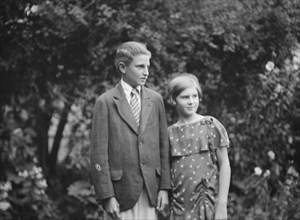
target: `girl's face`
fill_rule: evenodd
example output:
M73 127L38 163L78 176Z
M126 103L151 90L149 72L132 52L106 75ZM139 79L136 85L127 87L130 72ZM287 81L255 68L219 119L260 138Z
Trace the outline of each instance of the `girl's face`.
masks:
M195 86L183 90L176 98L175 101L177 110L179 115L182 117L186 118L191 116L195 114L199 106L199 98L197 90Z

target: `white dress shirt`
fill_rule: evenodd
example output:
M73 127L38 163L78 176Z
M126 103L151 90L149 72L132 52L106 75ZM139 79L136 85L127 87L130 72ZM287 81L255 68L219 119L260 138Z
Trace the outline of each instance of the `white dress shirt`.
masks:
M123 89L125 93L126 97L127 100L130 105L131 98L131 94L133 87L131 86L122 79L121 80L120 82ZM139 94L138 98L140 107L141 109L141 98ZM141 86L138 86L136 87L139 92L140 95L141 90Z

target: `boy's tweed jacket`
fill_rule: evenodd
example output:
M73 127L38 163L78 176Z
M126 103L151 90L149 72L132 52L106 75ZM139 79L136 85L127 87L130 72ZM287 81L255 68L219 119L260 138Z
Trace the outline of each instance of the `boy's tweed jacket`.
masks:
M97 100L94 108L94 112L91 136L91 161L92 179L98 201L102 201L107 198L115 196L120 205L120 211L124 211L132 208L138 200L144 184L147 190L150 204L154 207L156 204L158 191L161 189L167 190L171 189L170 176L169 153L169 147L166 118L163 100L160 94L145 87L141 87L141 111L140 126L138 127L120 82L117 86L100 96Z

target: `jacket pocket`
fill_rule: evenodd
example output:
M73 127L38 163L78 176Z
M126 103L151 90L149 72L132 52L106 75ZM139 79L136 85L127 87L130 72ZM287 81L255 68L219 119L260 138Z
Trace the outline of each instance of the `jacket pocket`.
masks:
M113 170L111 171L110 172L112 182L113 181L117 181L121 179L123 174L123 171L121 170Z

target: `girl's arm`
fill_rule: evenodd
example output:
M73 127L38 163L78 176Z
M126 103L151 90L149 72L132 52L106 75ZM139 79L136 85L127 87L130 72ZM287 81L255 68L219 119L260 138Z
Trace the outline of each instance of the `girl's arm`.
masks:
M218 160L219 168L219 186L218 197L216 205L216 208L215 219L227 219L227 203L229 190L231 174L231 170L228 156L227 147L221 147L216 151Z

